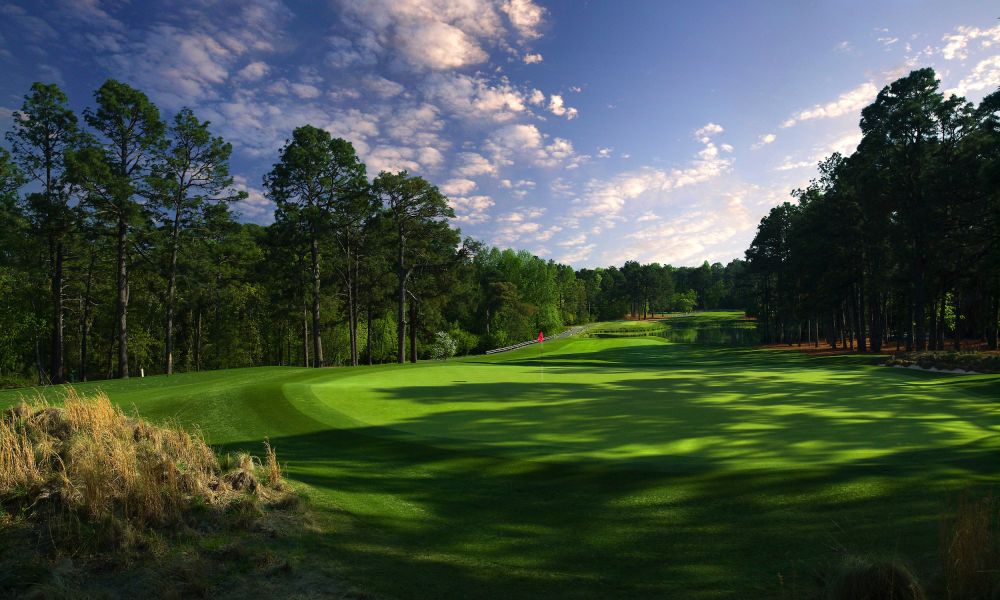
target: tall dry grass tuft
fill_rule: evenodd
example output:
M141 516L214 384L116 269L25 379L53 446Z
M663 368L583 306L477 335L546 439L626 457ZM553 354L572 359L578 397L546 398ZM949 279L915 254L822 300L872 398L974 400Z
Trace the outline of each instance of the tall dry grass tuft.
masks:
M266 470L268 477L268 484L272 487L279 490L284 488L281 469L277 459L275 450L270 444L269 439L265 438L264 442L266 466Z
M0 412L0 503L9 508L15 508L45 520L57 531L60 518L73 518L66 522L115 523L112 528L126 533L129 527L162 526L183 522L186 512L194 506L227 509L232 505L243 507L273 493L257 482L256 469L260 462L249 455L240 455L237 471L224 474L216 456L200 434L169 427L158 427L124 413L103 392L86 399L70 388L59 408L38 400ZM268 466L266 473L269 482L281 482L273 449L266 445Z
M1000 596L1000 512L1000 499L991 493L979 499L968 492L959 498L954 516L942 522L941 555L948 597L953 600L967 600L983 598L994 598Z

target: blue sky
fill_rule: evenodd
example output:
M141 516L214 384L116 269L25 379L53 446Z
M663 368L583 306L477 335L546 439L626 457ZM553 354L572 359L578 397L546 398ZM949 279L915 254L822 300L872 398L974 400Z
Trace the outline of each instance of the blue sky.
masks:
M372 177L380 170L408 169L439 185L451 200L463 233L493 244L520 248L579 267L618 264L630 259L687 266L741 257L762 215L815 175L815 162L835 150L850 152L857 145L859 112L885 84L917 67L934 66L945 88L977 101L1000 86L1000 6L988 1L910 1L700 2L561 0L337 0L305 2L274 0L190 0L183 2L108 0L43 0L0 4L0 129L4 129L33 80L60 83L78 110L90 104L93 90L111 76L143 89L167 116L188 105L235 146L232 170L250 198L237 208L245 220L268 224L273 208L262 192L261 180L293 128L308 122L354 142Z

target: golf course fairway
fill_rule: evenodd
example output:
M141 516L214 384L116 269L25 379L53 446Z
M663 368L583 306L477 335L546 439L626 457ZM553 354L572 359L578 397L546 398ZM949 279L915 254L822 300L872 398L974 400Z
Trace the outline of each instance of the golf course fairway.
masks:
M325 369L263 367L77 385L82 393L103 388L113 400L153 420L198 427L221 452L247 448L257 451L266 436L307 500L316 526L279 539L304 567L322 564L358 590L394 598L793 598L812 587L814 574L848 553L902 557L924 575L936 563L940 522L962 490L999 483L997 458L1000 447L1000 376L953 375L880 367L873 358L843 357L812 358L798 353L712 345L672 344L656 337L572 338L498 355L412 365ZM24 390L0 393L0 408L18 401ZM58 399L57 387L42 392Z

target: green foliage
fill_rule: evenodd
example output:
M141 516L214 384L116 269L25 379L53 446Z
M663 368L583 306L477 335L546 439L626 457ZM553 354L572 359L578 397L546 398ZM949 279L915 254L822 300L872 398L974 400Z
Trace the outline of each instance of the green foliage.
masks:
M791 343L809 335L816 344L817 331L832 347L842 343L864 350L878 350L891 340L910 349L943 349L947 343L957 347L962 338L983 339L996 349L1000 314L1000 276L994 220L998 213L996 175L1000 158L1000 103L996 94L986 97L978 107L957 96L944 97L933 69L919 69L885 86L872 104L862 110L860 125L863 140L850 156L833 155L819 164L820 178L793 195L799 202L780 205L761 221L757 234L746 253L755 299L751 312L759 318L766 341Z
M448 332L440 331L435 334L435 340L431 350L431 354L433 358L446 360L456 355L457 348L457 342L452 338Z

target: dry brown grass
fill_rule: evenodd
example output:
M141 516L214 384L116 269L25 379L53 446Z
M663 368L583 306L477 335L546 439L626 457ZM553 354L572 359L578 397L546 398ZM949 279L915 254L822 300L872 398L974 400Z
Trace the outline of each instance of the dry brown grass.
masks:
M274 499L281 481L274 449L266 444L268 487L259 483L256 472L261 462L247 454L238 455L234 472L224 472L216 456L200 434L169 427L157 427L136 417L128 416L102 393L86 399L70 389L59 408L38 400L0 412L0 503L49 521L63 514L92 522L123 521L132 526L163 526L181 522L191 507L236 508L244 513L246 503Z
M1000 501L991 493L981 498L966 492L959 500L955 515L942 523L941 553L948 597L953 600L967 600L983 598L996 598L1000 590L1000 512Z

